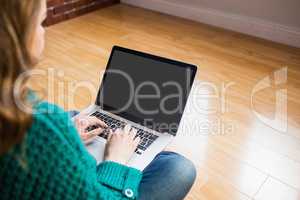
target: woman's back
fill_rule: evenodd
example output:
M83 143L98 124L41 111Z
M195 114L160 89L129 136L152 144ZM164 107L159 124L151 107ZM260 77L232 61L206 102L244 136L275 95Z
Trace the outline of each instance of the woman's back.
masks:
M69 118L68 114L56 106L46 103L40 103L35 108L36 114L33 115L33 124L27 133L22 143L15 146L8 152L0 157L0 189L1 199L34 199L122 199L127 197L122 194L122 191L129 188L137 194L138 187L141 177L141 173L137 170L130 168L111 162L105 162L97 166L95 161L87 152L81 142L73 123Z

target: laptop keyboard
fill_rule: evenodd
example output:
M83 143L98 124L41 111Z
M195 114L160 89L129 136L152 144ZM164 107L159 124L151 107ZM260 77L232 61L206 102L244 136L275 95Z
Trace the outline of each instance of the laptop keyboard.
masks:
M118 128L124 128L126 124L126 123L111 117L103 113L97 111L92 114L91 115L91 116L95 116L99 119L107 124L109 128L104 131L99 136L104 138L107 139L109 133L109 129L115 130ZM142 154L142 151L145 151L158 137L158 136L154 134L141 129L134 126L131 127L137 130L137 136L135 137L139 137L142 139L141 140L136 150L134 151L138 154ZM98 127L96 126L92 126L88 128L88 131L90 131Z

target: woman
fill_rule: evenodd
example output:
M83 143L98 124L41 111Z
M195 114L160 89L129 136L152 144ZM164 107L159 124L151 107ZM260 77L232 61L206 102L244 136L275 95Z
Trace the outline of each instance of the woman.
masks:
M127 162L137 146L139 139L135 138L135 133L128 128L111 133L106 148L105 161L98 165L86 150L81 141L101 132L106 126L103 122L95 118L84 116L78 116L75 124L70 120L70 116L60 108L46 102L34 102L35 97L26 86L26 80L22 84L18 91L14 90L15 83L20 74L29 70L38 62L44 47L44 30L42 23L46 17L46 0L1 0L0 13L0 137L0 199L145 199L154 199L169 200L183 199L193 184L195 177L195 169L191 162L176 153L162 152L155 158L143 172L126 166ZM19 107L19 103L31 106L33 112L30 114ZM88 126L98 124L99 128L90 132L86 132Z

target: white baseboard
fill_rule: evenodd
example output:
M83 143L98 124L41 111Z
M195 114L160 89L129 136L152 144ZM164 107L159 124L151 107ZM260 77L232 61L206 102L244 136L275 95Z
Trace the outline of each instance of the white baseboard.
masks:
M193 7L189 5L178 4L163 0L121 0L122 3L128 4L149 9L176 16L192 20L211 25L239 32L250 35L269 40L280 43L286 44L291 46L300 47L300 29L298 28L283 25L263 20L256 18L233 14L227 13L217 10L206 8L197 7Z

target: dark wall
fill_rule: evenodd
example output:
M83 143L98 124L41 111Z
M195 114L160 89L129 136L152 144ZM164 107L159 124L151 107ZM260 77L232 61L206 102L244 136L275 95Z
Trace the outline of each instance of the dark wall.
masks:
M50 25L81 15L110 5L115 4L120 2L120 0L47 0L48 13L48 16L45 22L45 25Z

